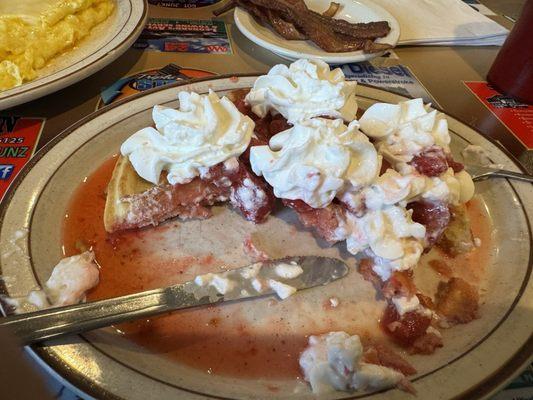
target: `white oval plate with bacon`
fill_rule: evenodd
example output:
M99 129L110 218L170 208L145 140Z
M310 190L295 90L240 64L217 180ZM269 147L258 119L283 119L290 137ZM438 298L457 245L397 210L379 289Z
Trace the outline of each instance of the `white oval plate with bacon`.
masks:
M386 20L391 30L385 36L375 39L370 45L369 51L359 50L338 52L334 51L326 51L310 40L290 40L286 39L271 28L272 20L261 23L248 11L241 6L235 9L234 18L236 24L240 31L250 40L258 45L267 49L286 59L293 60L301 58L318 58L330 64L336 64L365 61L381 55L396 45L400 35L400 27L398 22L388 11L368 0L338 0L338 9L332 19L344 20L350 23L373 23ZM324 41L325 46L342 47L352 40L347 36L341 35L337 37L335 32L328 32L327 21L319 19L316 24L317 38ZM310 10L322 15L330 7L330 3L322 0L306 0L305 4ZM315 30L313 24L305 27L310 35L302 34L306 36L312 36ZM337 39L340 43L330 43L333 39ZM299 22L305 23L309 15ZM336 36L328 41L328 35ZM284 21L278 19L282 24L286 25ZM270 15L262 19L274 16Z

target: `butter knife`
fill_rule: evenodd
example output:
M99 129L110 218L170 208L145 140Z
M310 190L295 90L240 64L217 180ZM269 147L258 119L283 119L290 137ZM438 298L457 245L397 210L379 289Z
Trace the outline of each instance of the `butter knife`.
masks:
M24 345L44 340L87 331L137 319L156 315L176 310L209 304L253 298L277 293L283 295L294 290L301 290L327 284L348 274L348 266L339 259L313 256L302 256L267 261L228 271L198 276L195 280L176 285L110 299L42 310L8 317L0 319L0 328L8 328Z

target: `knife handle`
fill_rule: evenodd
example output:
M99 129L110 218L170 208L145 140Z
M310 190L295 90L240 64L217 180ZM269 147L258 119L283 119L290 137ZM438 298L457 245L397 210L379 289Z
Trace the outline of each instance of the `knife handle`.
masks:
M23 314L0 318L0 328L7 328L25 345L39 341L82 332L136 319L163 313L172 309L180 308L175 299L169 299L168 293L163 288L136 294L128 295L111 299L53 308Z

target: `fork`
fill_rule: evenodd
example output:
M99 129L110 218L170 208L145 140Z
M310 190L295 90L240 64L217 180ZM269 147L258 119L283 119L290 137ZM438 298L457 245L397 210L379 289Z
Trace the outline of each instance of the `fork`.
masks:
M486 167L469 165L465 165L466 170L472 177L473 181L479 181L491 178L497 178L495 177L513 179L533 183L533 176L531 175L499 169L490 168Z

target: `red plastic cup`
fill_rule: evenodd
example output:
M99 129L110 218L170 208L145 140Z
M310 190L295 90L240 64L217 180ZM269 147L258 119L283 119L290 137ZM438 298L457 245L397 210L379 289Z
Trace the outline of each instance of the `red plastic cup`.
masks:
M505 94L528 104L533 104L533 0L527 0L524 6L520 17L504 43L495 60L487 76L488 82L496 89Z

